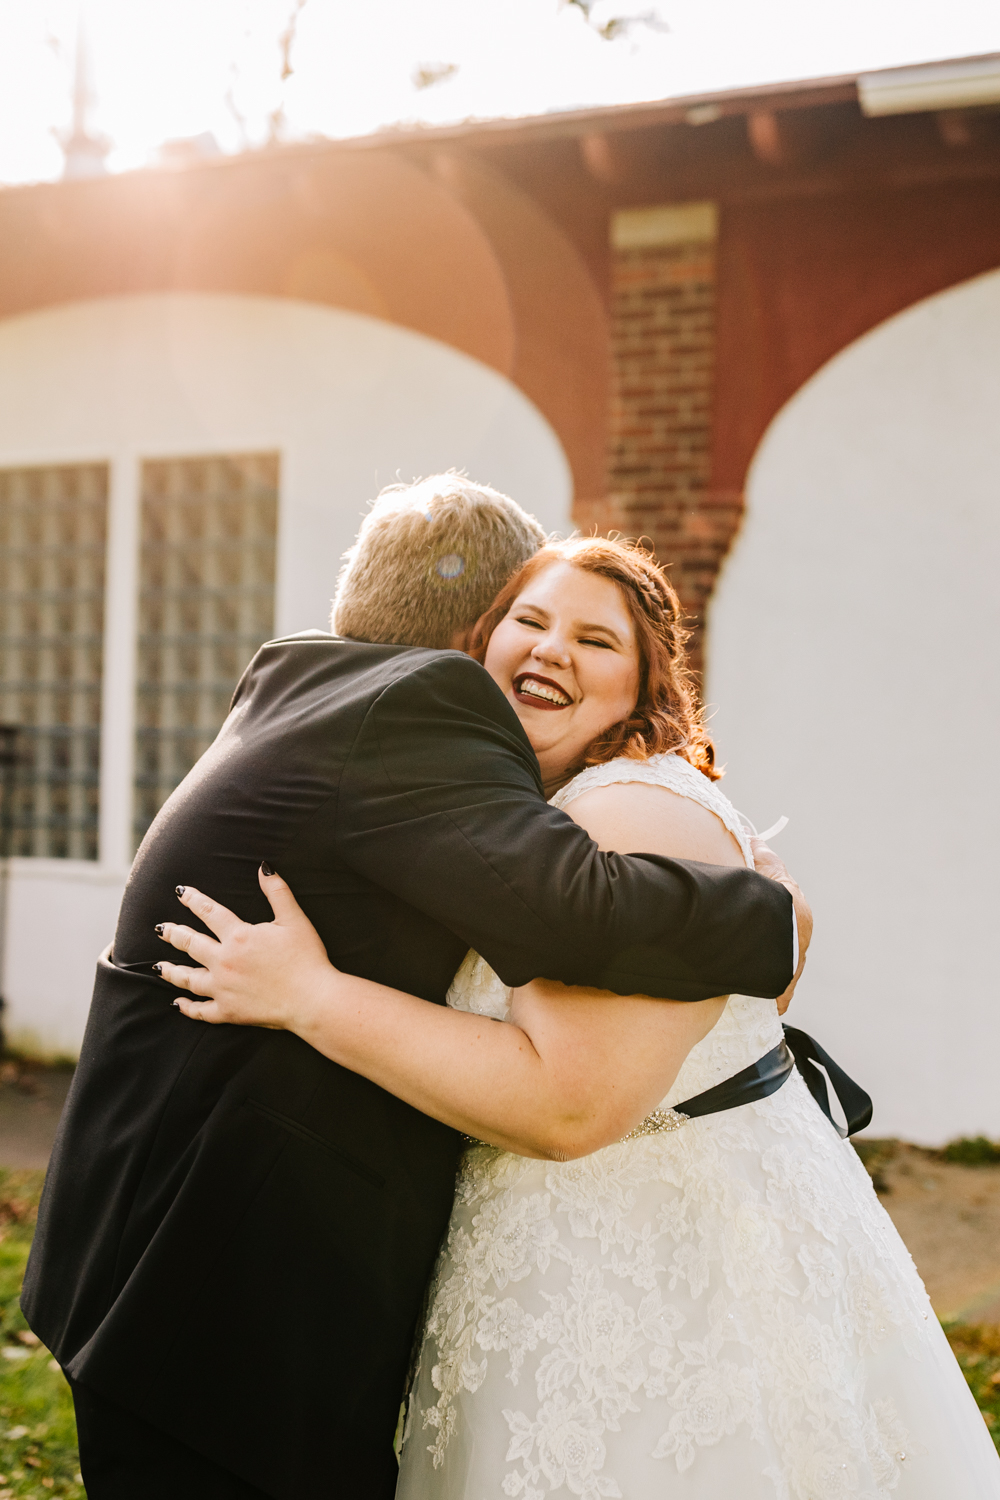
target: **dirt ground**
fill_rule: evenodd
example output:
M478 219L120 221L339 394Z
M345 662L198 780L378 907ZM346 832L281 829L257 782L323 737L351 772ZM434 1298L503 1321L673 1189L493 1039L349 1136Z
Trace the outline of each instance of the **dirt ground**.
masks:
M938 1315L947 1322L1000 1324L1000 1165L968 1166L942 1160L936 1153L902 1143L892 1143L889 1154L877 1163L875 1179L883 1203L912 1254Z
M36 1169L46 1167L64 1101L72 1079L71 1070L33 1067L9 1061L0 1065L0 1166L12 1169Z
M942 1160L936 1153L893 1141L873 1156L866 1152L882 1201L911 1252L939 1316L945 1321L1000 1324L1000 1165L968 1166ZM9 1062L0 1065L0 1166L13 1169L45 1168L72 1073Z

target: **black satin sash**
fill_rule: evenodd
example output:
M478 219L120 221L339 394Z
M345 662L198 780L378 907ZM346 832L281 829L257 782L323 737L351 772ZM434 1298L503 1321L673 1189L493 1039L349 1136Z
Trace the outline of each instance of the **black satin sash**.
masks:
M692 1118L720 1112L762 1099L779 1090L796 1065L811 1094L824 1114L842 1137L847 1137L865 1128L871 1121L873 1105L870 1096L840 1068L817 1042L804 1031L785 1025L783 1041L755 1062L721 1083L672 1107L677 1114ZM826 1080L817 1063L824 1067L847 1120L846 1128L838 1124L832 1117Z

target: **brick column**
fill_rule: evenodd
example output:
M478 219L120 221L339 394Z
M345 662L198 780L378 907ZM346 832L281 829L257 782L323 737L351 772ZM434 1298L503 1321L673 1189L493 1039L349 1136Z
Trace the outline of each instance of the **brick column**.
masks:
M607 502L602 511L579 520L650 540L659 560L666 564L696 633L691 643L695 666L700 669L704 614L721 562L740 522L741 496L710 491L715 339L715 254L717 217L714 203L689 203L617 213L612 220L612 394Z

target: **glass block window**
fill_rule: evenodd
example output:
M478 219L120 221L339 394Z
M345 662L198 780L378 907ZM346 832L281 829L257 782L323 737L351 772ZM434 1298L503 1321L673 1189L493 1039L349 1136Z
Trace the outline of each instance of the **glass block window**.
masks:
M0 723L16 726L17 765L4 777L10 792L9 804L2 809L4 844L14 855L92 860L97 858L100 732L106 538L109 472L105 464L0 469Z
M134 834L136 848L164 801L214 739L226 716L236 682L260 645L273 635L275 555L279 468L277 453L149 461L142 466L142 492Z

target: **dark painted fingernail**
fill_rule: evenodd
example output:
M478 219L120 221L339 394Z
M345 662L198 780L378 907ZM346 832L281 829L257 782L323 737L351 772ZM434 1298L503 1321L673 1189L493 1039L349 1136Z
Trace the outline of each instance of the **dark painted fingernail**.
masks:
M175 999L172 1003L173 1007L179 1008L180 1004L179 998L175 998Z
M161 974L162 972L162 963L153 963L152 968L156 973Z
M187 888L183 885L177 885L175 888L175 892L178 897L182 896Z
M155 924L157 925L153 928L157 935L162 937L164 929L165 924Z
M261 873L266 877L274 876L275 872L268 862L262 860L260 867Z

